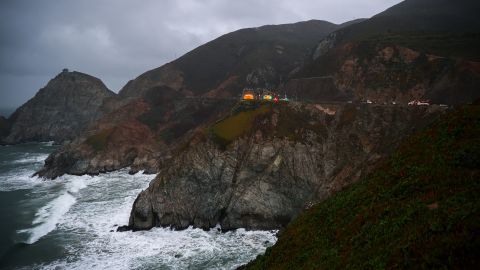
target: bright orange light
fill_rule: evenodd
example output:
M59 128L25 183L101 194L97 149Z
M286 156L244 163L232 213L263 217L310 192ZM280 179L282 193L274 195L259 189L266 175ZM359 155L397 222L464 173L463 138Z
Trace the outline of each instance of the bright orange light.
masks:
M253 100L254 98L255 97L251 94L245 94L243 97L244 100Z

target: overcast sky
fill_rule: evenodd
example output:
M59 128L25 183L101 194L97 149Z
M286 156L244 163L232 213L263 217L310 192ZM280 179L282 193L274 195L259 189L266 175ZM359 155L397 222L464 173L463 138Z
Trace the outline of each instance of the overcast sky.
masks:
M80 71L98 77L112 90L116 92L129 80L148 70L169 62L200 45L221 35L241 28L318 19L339 23L354 19L370 17L401 1L399 0L229 0L146 0L141 1L127 0L0 0L0 108L10 108L19 106L30 98L63 68Z

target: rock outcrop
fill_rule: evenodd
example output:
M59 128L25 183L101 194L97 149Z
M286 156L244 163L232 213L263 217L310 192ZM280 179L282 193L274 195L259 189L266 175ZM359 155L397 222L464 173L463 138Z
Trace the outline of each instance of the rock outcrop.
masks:
M5 143L12 144L33 141L53 141L60 143L71 141L75 138L90 125L100 118L103 113L102 105L106 103L108 99L113 99L116 94L112 92L98 79L89 75L78 72L69 72L65 70L54 78L31 99L15 111L9 119L11 126L9 133L4 140Z
M159 172L148 188L140 193L132 208L129 224L130 229L148 229L155 226L170 226L176 229L183 229L191 226L207 229L219 224L226 230L239 228L256 229L276 229L284 227L292 218L313 203L323 200L335 192L354 182L367 173L396 146L399 141L407 134L431 121L444 110L439 107L420 107L316 104L304 105L294 103L275 105L269 104L252 107L244 105L235 108L231 114L210 127L207 136L176 155L161 167Z
M335 101L339 102L352 101L364 102L368 100L382 104L406 104L413 100L429 100L436 104L442 104L455 105L469 103L480 97L480 92L477 87L480 83L480 62L431 55L400 46L394 45L384 45L380 43L363 41L361 42L350 42L331 50L304 69L302 76L289 81L286 86L287 92L291 96L298 96L302 98L326 102Z
M289 224L287 228L281 232L277 242L245 267L238 269L272 269L276 270L291 269L370 269L378 267L384 269L439 269L477 269L480 262L478 255L480 248L480 207L478 195L480 191L480 102L475 105L468 105L449 111L423 130L404 140L391 156L370 174L357 183L307 210Z
M469 103L480 97L480 93L477 89L480 82L480 34L480 18L476 15L480 10L480 2L472 0L457 2L446 0L406 0L366 20L343 27L331 33L317 44L302 68L298 69L294 75L294 80L287 81L287 93L305 99L312 99L320 102L352 100L363 101L370 100L377 103L407 103L415 99L430 100L435 103L454 105Z
M205 99L192 99L186 98L176 91L167 87L157 87L145 92L145 99L134 99L113 111L104 115L73 142L57 150L47 158L44 168L38 172L38 175L47 178L55 178L64 174L97 174L129 167L132 173L143 170L147 173L156 173L160 165L170 158L173 154L186 146L197 134L202 132L202 127L213 121L232 106L233 102L229 100Z

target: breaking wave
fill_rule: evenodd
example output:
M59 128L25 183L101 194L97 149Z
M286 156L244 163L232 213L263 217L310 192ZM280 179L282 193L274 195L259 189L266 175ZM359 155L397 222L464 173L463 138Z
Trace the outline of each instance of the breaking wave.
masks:
M74 179L66 185L66 188L61 195L54 199L38 210L32 223L33 227L29 229L23 229L18 231L19 234L28 234L29 236L25 243L32 244L38 241L39 239L55 229L61 218L68 212L72 205L74 205L76 201L74 194L86 186L85 181L81 178Z
M132 205L139 192L146 188L155 176L138 173L130 176L127 169L95 176L77 176L67 175L53 180L44 180L30 176L43 165L44 153L34 153L30 156L17 153L8 170L0 171L0 192L19 192L27 194L26 199L18 202L22 209L31 209L31 219L27 219L23 226L17 229L18 242L30 244L22 248L27 253L30 248L51 250L58 246L63 252L45 262L38 258L24 263L26 269L233 269L253 259L276 241L276 231L248 231L241 229L224 233L217 228L207 231L191 228L180 231L175 231L165 228L155 228L149 231L131 232L115 232L118 226L127 224Z

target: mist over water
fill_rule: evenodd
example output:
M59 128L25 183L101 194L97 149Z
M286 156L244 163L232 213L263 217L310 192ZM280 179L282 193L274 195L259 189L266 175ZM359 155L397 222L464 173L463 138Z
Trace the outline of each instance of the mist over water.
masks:
M233 269L253 259L276 241L275 231L246 231L242 229L222 234L218 228L207 231L191 228L181 231L174 231L164 228L155 228L149 231L133 232L116 232L117 226L127 224L131 207L138 193L147 187L155 175L130 175L124 170L96 176L64 176L52 181L46 181L30 176L42 166L44 160L55 147L47 143L0 147L0 214L4 217L0 223L0 269L216 269Z

